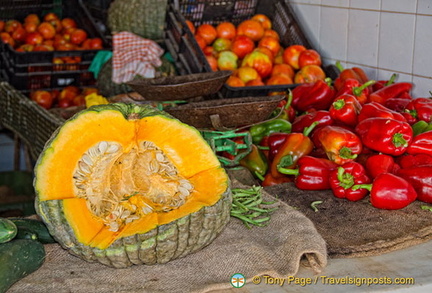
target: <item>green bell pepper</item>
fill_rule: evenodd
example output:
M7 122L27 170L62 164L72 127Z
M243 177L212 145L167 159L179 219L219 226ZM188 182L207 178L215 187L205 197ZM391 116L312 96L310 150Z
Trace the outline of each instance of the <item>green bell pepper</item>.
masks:
M258 145L264 137L276 132L289 133L291 132L291 126L292 126L290 122L284 119L277 118L257 124L256 124L250 127L249 131L251 135L253 143Z

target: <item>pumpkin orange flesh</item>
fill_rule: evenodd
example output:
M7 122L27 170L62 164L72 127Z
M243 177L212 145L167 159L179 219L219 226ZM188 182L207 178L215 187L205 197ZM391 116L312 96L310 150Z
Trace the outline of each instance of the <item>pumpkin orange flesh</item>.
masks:
M63 200L63 212L77 239L82 244L103 249L108 247L117 239L150 231L160 225L166 224L195 212L203 207L215 204L228 188L228 177L211 149L197 130L174 119L160 115L150 116L139 119L126 119L121 112L113 110L100 111L88 111L66 122L45 150L37 166L37 177L35 188L40 201L55 200ZM152 172L152 167L146 165L157 164L176 171L175 175L166 175L168 171ZM129 216L129 222L119 221L121 215L136 209L140 211ZM104 150L112 147L114 152L95 155L95 150L101 149L102 141ZM109 203L111 194L114 198L122 198L115 205ZM115 212L107 213L110 205L116 207ZM92 161L86 165L84 156L90 157ZM104 208L99 208L104 201L108 202ZM183 186L192 186L185 192ZM112 223L107 223L107 219L113 218ZM93 176L87 174L90 167ZM181 188L186 195L181 196ZM103 193L104 199L98 198Z

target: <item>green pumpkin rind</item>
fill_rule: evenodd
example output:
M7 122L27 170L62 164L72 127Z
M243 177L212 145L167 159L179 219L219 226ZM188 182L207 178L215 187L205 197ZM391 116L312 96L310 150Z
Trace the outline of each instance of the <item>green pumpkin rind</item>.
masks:
M126 31L131 32L141 37L153 40L159 40L163 38L164 34L166 11L168 0L148 0L144 1L140 0L115 0L110 5L108 10L107 23L109 29L112 33Z
M64 249L68 250L73 254L90 262L96 261L111 267L122 268L131 266L135 264L142 264L149 265L165 263L197 251L210 244L223 230L230 220L230 213L232 197L229 187L216 204L201 208L198 212L191 214L172 222L158 227L148 232L118 239L106 249L93 248L82 244L77 240L62 211L62 200L53 200L40 202L36 200L37 213L41 216L54 238L61 244Z

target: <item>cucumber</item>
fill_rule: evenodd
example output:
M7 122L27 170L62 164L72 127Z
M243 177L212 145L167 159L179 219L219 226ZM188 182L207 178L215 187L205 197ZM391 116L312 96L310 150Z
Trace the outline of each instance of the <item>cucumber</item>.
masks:
M0 218L0 243L4 243L9 241L13 239L16 236L17 232L17 228L15 224L10 220L5 218Z
M0 244L0 293L4 293L15 283L24 277L35 271L43 264L45 257L45 252L43 244L37 241L24 239L14 239L8 242Z
M17 232L15 239L26 239L39 241L38 234L37 234L30 230L25 228L20 227Z
M18 238L26 238L28 237L27 233L32 233L37 235L37 240L42 243L45 244L51 243L55 243L55 241L51 235L50 234L45 224L41 221L33 219L19 218L8 218L17 226L18 230ZM24 234L24 232L20 234L20 230L22 230L26 231ZM21 237L21 235L26 235L26 237Z

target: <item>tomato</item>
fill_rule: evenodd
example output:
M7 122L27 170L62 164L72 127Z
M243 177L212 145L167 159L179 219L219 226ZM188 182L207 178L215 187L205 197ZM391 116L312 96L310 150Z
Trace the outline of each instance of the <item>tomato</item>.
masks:
M78 45L82 43L86 38L87 40L87 33L82 29L76 29L71 33L70 38L71 43Z
M247 36L253 40L255 42L259 41L263 36L264 34L264 29L260 22L254 20L248 19L243 21L237 26L237 35L243 35Z
M26 30L22 27L20 27L13 31L11 36L15 41L23 43L25 40L27 34Z
M212 70L213 71L218 71L218 60L212 55L206 55L207 62L209 63L210 67Z
M248 83L248 82L256 79L259 78L259 74L258 73L254 68L246 66L242 66L244 67L240 67L237 71L237 77L239 77L245 84Z
M261 78L259 77L255 79L247 82L246 85L247 86L265 86L265 85Z
M271 29L265 29L263 37L270 36L268 37L272 37L278 40L279 41L280 41L280 37L278 33L275 30Z
M213 25L209 24L201 24L196 30L196 34L201 36L205 41L207 45L210 45L217 37L217 33L216 29Z
M294 69L288 64L282 63L280 64L274 64L273 67L271 75L281 74L285 74L286 75L292 79L294 79L295 73Z
M199 47L203 50L207 45L207 43L204 38L200 35L195 35L195 39Z
M1 32L0 35L0 39L1 39L3 43L8 44L12 47L14 48L16 44L15 45L15 41L9 33L5 32Z
M304 46L300 45L291 45L285 49L283 53L283 57L284 63L286 63L290 65L296 70L298 70L300 68L298 62L299 56L302 51L306 50L306 48Z
M64 18L61 20L61 24L63 28L63 30L66 30L70 28L77 28L77 25L74 19L70 18Z
M36 14L28 14L24 19L24 24L27 23L35 23L37 25L40 23L40 19L38 15Z
M240 59L244 58L245 56L253 51L255 47L255 43L248 37L239 35L241 36L236 36L231 45L231 51L235 53Z
M54 47L47 45L43 44L39 44L34 46L33 51L54 51Z
M49 91L41 90L39 90L32 92L31 95L30 94L31 100L35 101L37 104L46 109L50 109L52 107L53 103L53 98Z
M56 31L54 27L51 23L47 22L43 22L38 26L37 30L43 37L45 39L51 39L55 37Z
M256 51L263 53L269 57L272 63L273 63L274 59L274 58L273 54L271 50L265 47L258 47L253 50Z
M326 76L323 70L320 66L314 65L307 65L302 68L295 74L294 81L296 83L311 83L316 81L319 79L324 80Z
M61 20L59 19L53 19L48 22L55 28L56 33L60 33L62 31L63 27L61 23Z
M26 37L25 42L26 44L37 45L42 43L44 39L42 35L38 32L34 32L32 33L28 33Z
M217 60L218 62L218 66L219 70L233 70L237 69L238 65L237 63L238 59L237 55L230 51L221 51Z
M37 31L38 24L37 24L34 22L27 22L26 24L25 22L23 26L26 31L27 32L29 33Z
M7 20L5 24L4 31L11 34L12 33L18 28L23 26L22 25L19 21L15 20Z
M216 29L218 38L225 38L231 40L236 36L236 28L234 24L230 22L222 22L216 26Z
M245 86L244 82L238 77L231 75L226 82L227 85L234 87L241 87Z
M86 104L85 96L81 94L80 94L76 96L72 101L73 106L85 106Z
M292 78L291 78L287 75L282 73L278 73L278 74L273 75L266 81L266 85L275 85L288 84L292 84L293 82Z
M308 65L314 65L321 66L321 59L320 54L316 51L312 49L308 49L303 51L302 51L299 56L298 61L299 67L301 68Z
M65 98L63 99L58 100L58 106L61 108L67 108L73 106L73 99Z
M214 50L214 51L219 52L229 50L231 49L231 44L232 44L231 40L224 38L218 38L213 42L212 46Z
M188 20L184 21L186 22L186 24L191 32L193 33L191 34L195 34L196 33L196 29L195 26L192 21Z
M27 44L23 44L19 46L16 50L16 51L21 52L29 52L33 51L34 47L33 45Z
M260 22L263 28L266 29L271 29L272 27L272 23L270 19L270 18L263 14L256 14L250 19Z
M53 12L51 12L47 13L43 18L43 22L44 21L48 22L54 19L59 19L58 15Z
M262 52L258 51L253 51L253 52L246 55L242 62L241 66L248 66L254 68L263 79L270 75L272 70L273 65L271 60L268 55Z
M263 37L262 37L258 44L258 47L264 47L268 49L272 52L273 56L273 57L277 55L281 47L278 39L269 36L265 36Z
M95 37L97 38L94 38L90 39L90 49L96 50L103 49L103 42L101 38Z
M1 20L0 21L0 32L3 32L5 26L5 22Z

